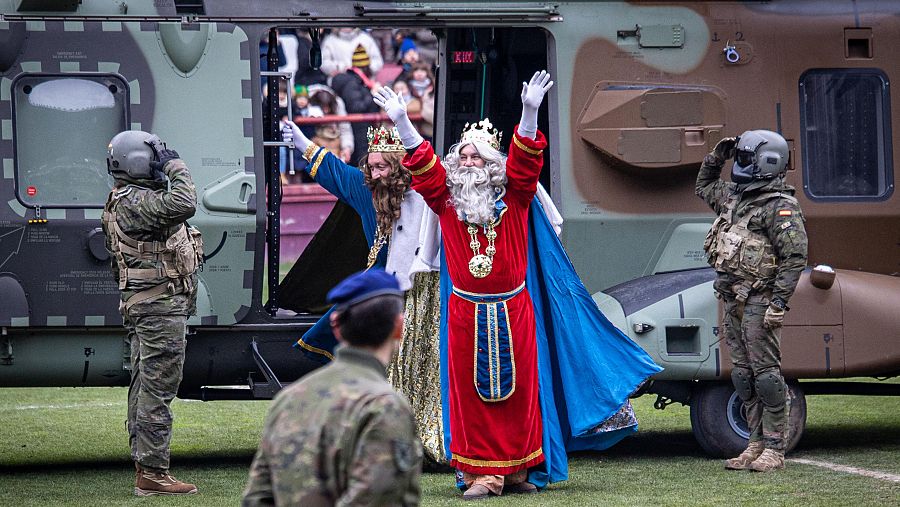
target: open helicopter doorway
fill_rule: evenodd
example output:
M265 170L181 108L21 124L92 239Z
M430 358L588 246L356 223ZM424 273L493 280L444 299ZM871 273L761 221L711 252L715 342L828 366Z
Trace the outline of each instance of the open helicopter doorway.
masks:
M503 134L501 149L506 150L521 113L521 83L548 66L547 32L537 28L452 28L432 31L418 28L358 30L369 34L382 51L380 68L360 80L368 87L385 85L408 94L410 116L422 136L435 144L437 153L444 153L457 140L465 125L488 117ZM268 150L275 159L270 181L279 187L275 200L270 187L270 205L278 218L277 233L267 237L269 297L266 307L275 316L318 315L327 310L326 292L349 273L364 269L369 248L357 213L311 179L304 159L295 152L293 161L296 178L284 176L290 172L286 149ZM321 67L295 71L294 85L277 89L281 96L276 113L268 121L270 127L287 114L287 101L291 101L291 116L309 138L320 144L331 141L330 152L355 168L367 150L366 130L371 126L392 126L389 120L371 100L357 101L361 97L343 93L342 73L360 74L351 68L339 70L327 63L326 36L349 37L350 29L335 28L329 32L300 29L280 28L276 37L282 41L286 35L300 40L298 54L310 56L309 63L317 63L317 45L323 57ZM547 100L539 113L539 127L551 141ZM349 158L343 149L348 124L353 135L354 155ZM550 190L549 149L540 182ZM322 99L334 97L344 104L321 107ZM270 253L276 244L279 252L277 263ZM280 127L266 129L274 138ZM411 47L419 54L409 57Z

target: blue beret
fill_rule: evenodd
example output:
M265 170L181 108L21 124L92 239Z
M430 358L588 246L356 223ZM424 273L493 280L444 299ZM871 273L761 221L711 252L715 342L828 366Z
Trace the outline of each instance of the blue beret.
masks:
M327 297L328 302L336 305L340 310L372 298L383 295L393 295L402 296L403 292L400 288L399 283L395 276L391 275L379 268L372 268L349 276L328 292Z

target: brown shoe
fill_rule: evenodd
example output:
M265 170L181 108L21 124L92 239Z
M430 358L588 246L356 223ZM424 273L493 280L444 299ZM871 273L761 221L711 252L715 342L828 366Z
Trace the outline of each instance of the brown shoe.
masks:
M750 442L747 448L737 457L725 460L725 468L732 470L743 470L748 469L750 464L762 454L764 450L764 445L762 441L757 441L753 442Z
M767 472L778 469L784 469L784 453L780 451L776 451L771 449L765 449L761 455L749 465L749 468L754 471L761 472Z
M196 494L198 490L194 484L185 483L178 480L167 471L156 471L139 468L133 493L138 496L171 495L183 495Z
M529 494L538 493L538 490L536 486L529 482L525 481L523 482L504 486L503 490L503 494Z
M466 490L463 495L463 500L477 500L487 498L491 495L490 491L486 486L479 484L474 484Z

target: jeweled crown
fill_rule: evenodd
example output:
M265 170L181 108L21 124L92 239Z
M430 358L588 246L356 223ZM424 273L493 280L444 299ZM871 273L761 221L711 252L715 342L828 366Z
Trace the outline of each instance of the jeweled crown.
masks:
M368 152L404 152L405 150L396 127L393 127L389 130L383 126L373 127L370 126L367 131L368 147Z
M483 142L498 150L500 149L500 141L502 138L502 133L495 129L489 119L486 118L478 122L470 124L467 122L460 138L460 143L476 141Z

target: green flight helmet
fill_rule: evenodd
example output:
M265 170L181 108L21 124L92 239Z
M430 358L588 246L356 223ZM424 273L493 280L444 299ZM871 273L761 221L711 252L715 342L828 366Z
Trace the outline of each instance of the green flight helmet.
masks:
M116 179L135 180L155 180L155 175L149 164L157 157L150 145L161 142L156 135L136 130L128 130L119 133L113 137L108 146L107 166L110 174Z
M745 132L738 138L735 148L734 164L732 170L732 181L739 184L744 184L759 180L765 180L774 178L785 172L789 157L789 148L785 139L777 133L766 130L751 130Z

